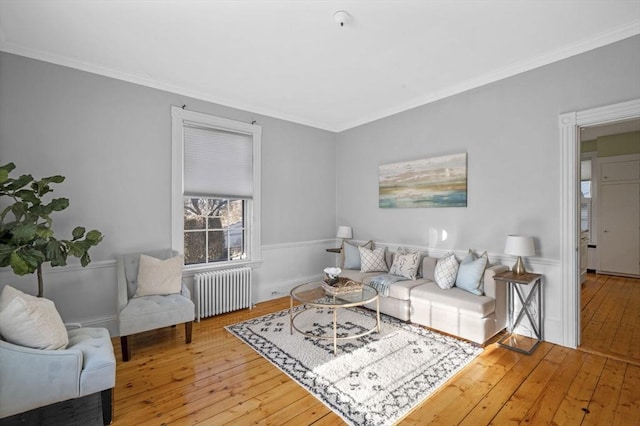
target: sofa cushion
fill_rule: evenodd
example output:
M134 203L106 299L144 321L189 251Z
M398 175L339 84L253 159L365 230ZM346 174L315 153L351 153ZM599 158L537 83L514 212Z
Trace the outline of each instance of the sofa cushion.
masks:
M486 317L495 311L495 300L486 296L477 296L456 287L444 290L434 283L427 283L411 289L411 301L418 300L422 303L428 302L434 305L445 306L449 309L458 311L461 315L465 315L480 318Z
M346 241L343 244L341 252L341 269L354 269L361 270L361 258L360 254L359 247L364 247L369 249L373 249L373 241L368 241L361 245L352 242Z
M460 264L456 279L455 286L476 295L483 295L482 280L488 261L487 253L485 252L479 257L477 259L471 250Z
M440 288L445 289L449 289L454 286L459 266L458 262L453 253L450 253L437 261L434 274L435 281Z
M409 280L399 281L392 284L389 288L389 297L393 297L395 299L405 300L409 300L411 293L413 289L425 284L429 282L429 281L421 278L416 280Z
M360 254L361 260L361 272L388 272L388 267L385 260L385 248L381 247L371 250L367 248L363 247L359 247Z
M193 321L194 317L194 305L191 300L179 294L173 294L165 296L154 295L134 298L120 311L119 318L119 325L120 335L124 336L158 328L170 326L177 324Z
M401 276L413 280L417 279L417 274L420 263L420 253L416 251L407 251L409 250L399 248L394 256L393 263L389 271L390 274Z

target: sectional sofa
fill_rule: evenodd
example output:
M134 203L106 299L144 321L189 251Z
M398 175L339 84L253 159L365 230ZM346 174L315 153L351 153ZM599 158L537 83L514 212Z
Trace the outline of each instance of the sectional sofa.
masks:
M405 279L390 283L386 289L387 295L379 297L380 312L402 320L418 324L483 345L494 336L506 327L507 319L506 287L493 279L495 275L508 269L505 265L486 266L479 272L481 276L477 289L469 290L454 285L450 288L443 288L436 283L436 266L441 259L420 255L419 264L414 279ZM356 268L353 263L349 264L348 251L354 249L345 245L341 259L341 276L370 285L382 275L387 275L389 271L370 271L364 267ZM397 254L386 252L384 257L388 270L393 265ZM375 304L369 304L369 308L375 309Z

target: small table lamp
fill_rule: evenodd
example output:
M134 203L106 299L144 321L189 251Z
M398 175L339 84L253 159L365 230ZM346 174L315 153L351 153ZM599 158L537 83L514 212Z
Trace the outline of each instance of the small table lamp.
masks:
M344 240L347 239L351 239L352 237L352 228L349 226L339 226L337 232L336 238L340 238Z
M535 255L535 251L532 237L516 235L508 235L505 246L505 253L512 255L517 256L517 260L512 269L513 272L518 275L526 273L524 265L522 261L522 256L531 256Z

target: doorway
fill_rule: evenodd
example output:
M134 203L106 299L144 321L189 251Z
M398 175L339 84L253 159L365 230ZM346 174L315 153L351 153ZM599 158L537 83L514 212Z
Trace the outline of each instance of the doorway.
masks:
M562 289L562 336L564 345L575 348L580 345L581 316L580 271L580 238L579 227L580 199L578 192L580 177L580 169L579 128L613 123L632 119L640 118L640 98L635 100L588 110L567 113L559 116L561 159L561 209L560 244L560 262Z
M601 125L579 127L580 148L580 218L577 231L580 235L580 317L581 321L579 349L586 352L598 354L638 364L640 360L640 340L636 335L640 333L640 279L624 275L640 276L640 262L638 226L640 219L640 190L638 180L638 158L640 154L640 118ZM612 196L622 191L621 199Z

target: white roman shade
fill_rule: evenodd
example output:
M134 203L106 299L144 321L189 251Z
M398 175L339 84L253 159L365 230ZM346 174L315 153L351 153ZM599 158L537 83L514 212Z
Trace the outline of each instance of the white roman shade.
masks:
M184 195L250 199L253 195L253 140L251 135L227 131L221 129L209 128L184 122Z

